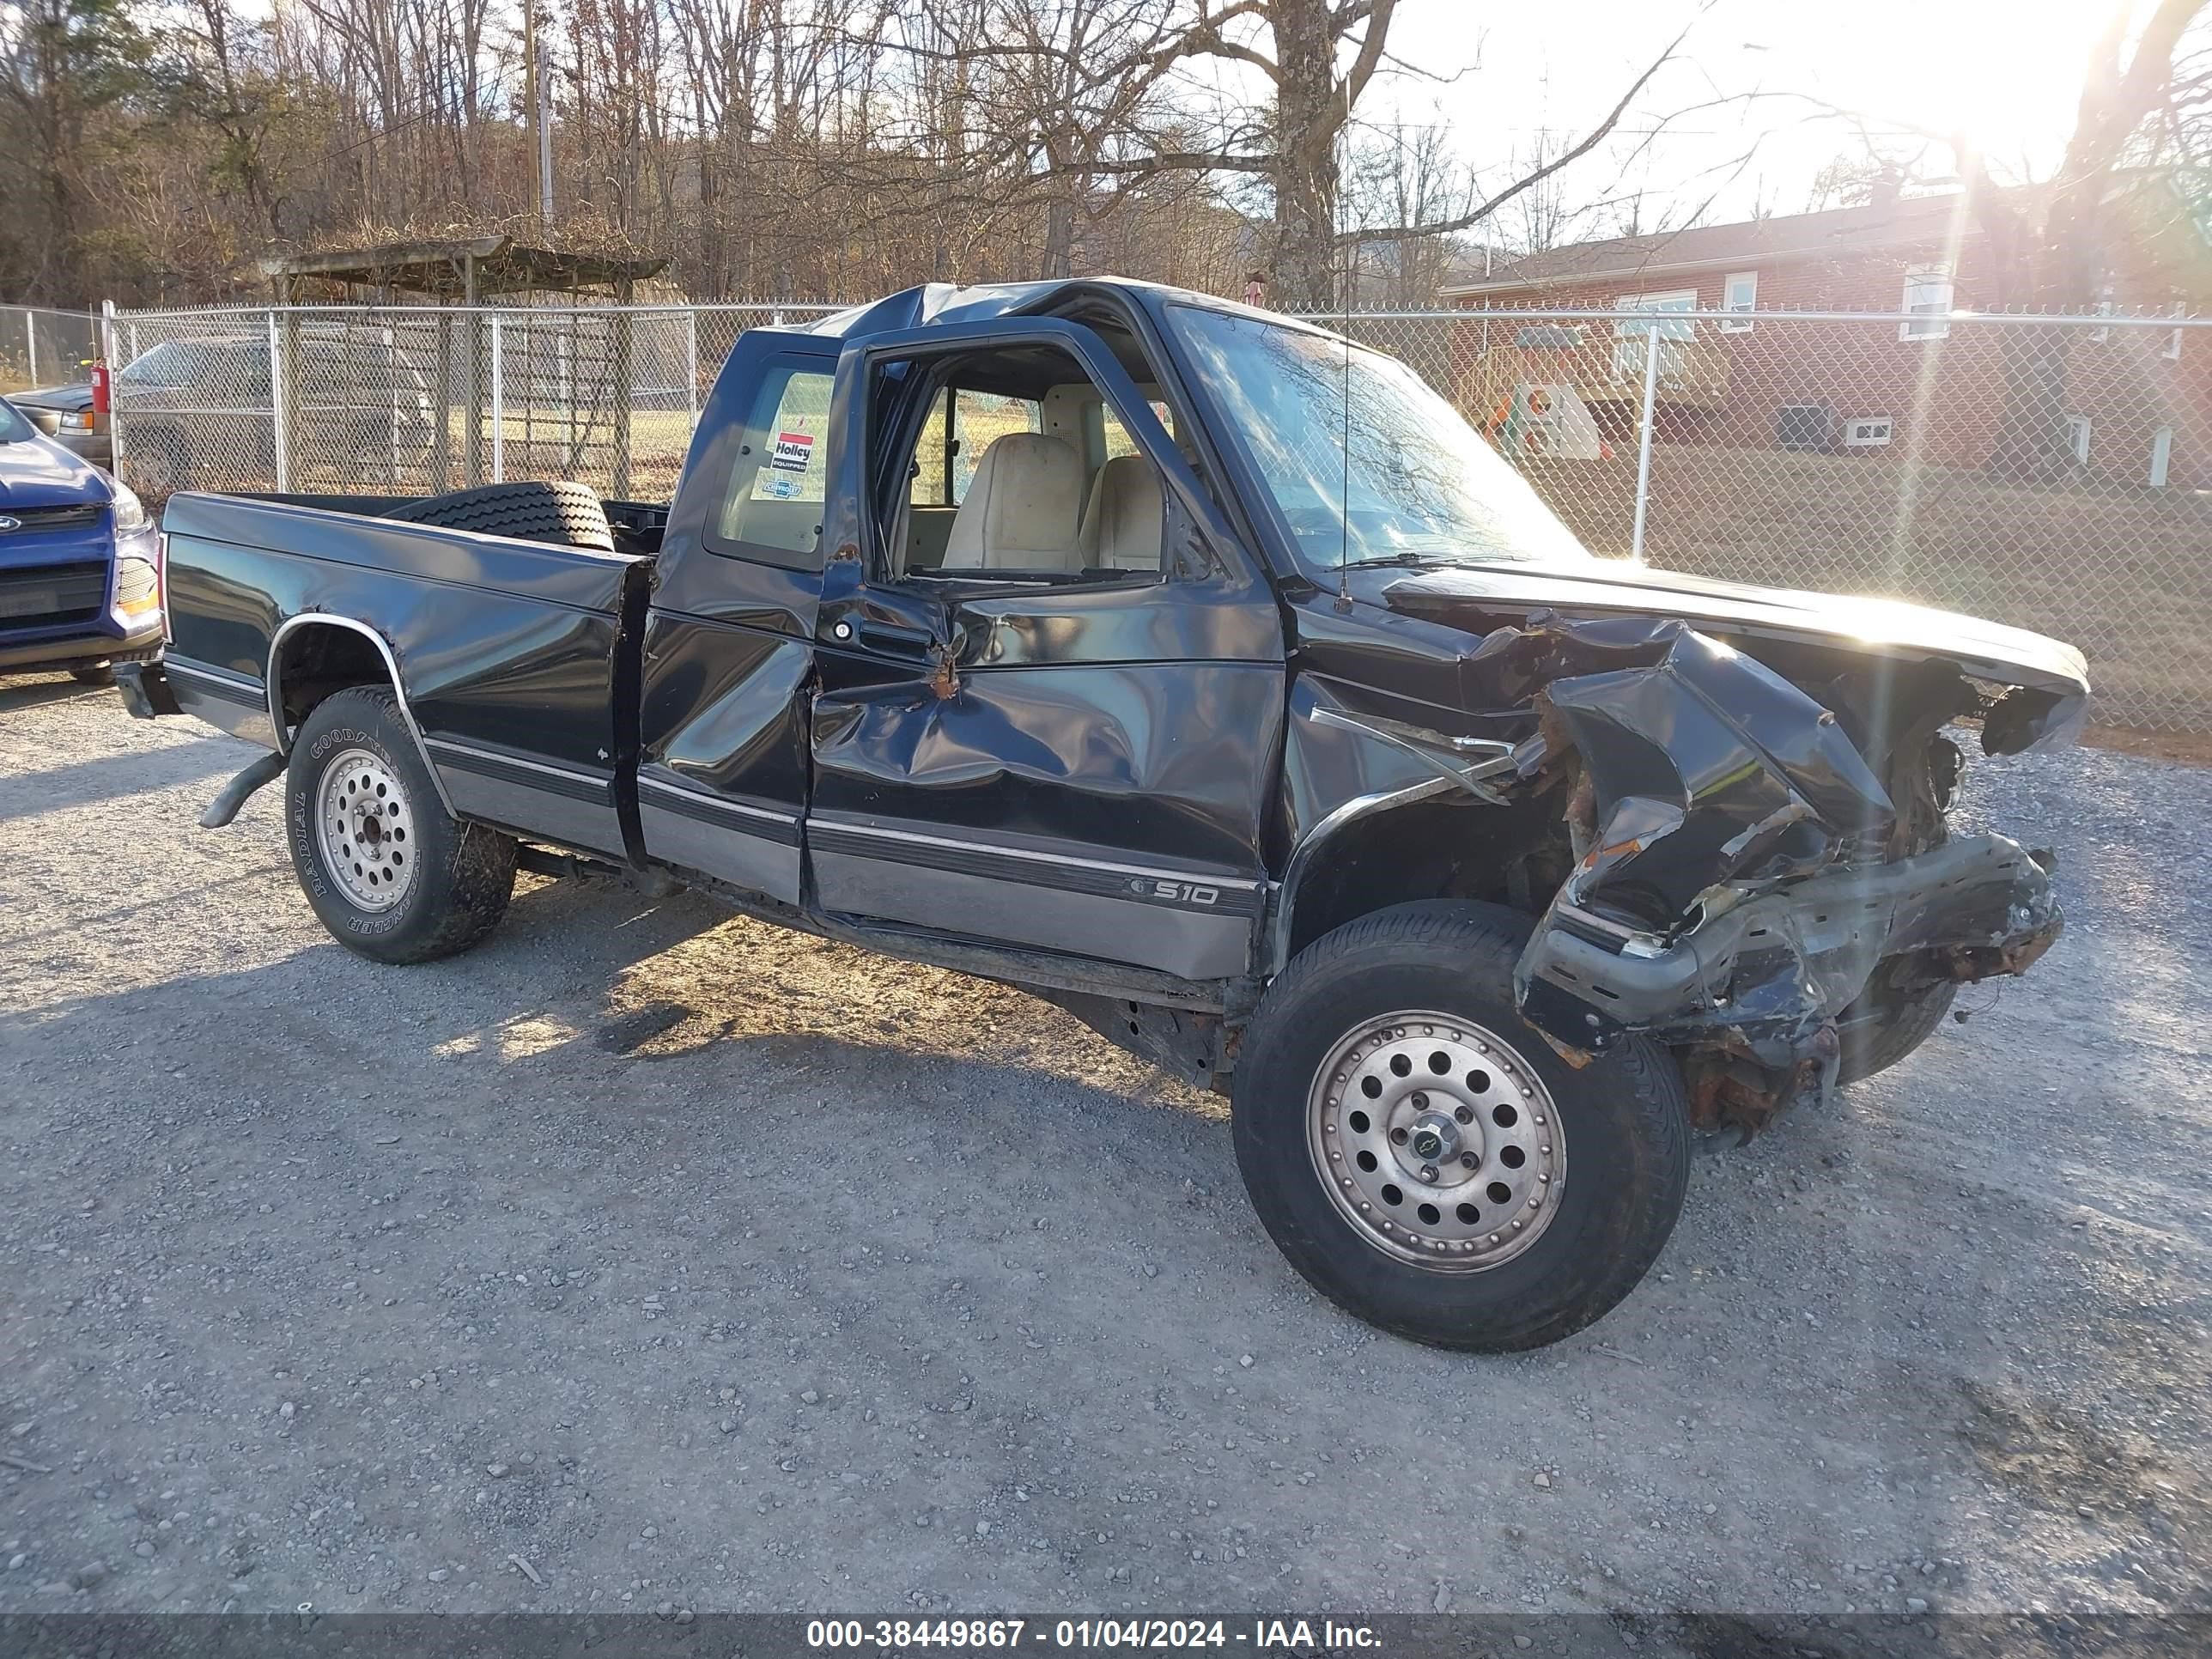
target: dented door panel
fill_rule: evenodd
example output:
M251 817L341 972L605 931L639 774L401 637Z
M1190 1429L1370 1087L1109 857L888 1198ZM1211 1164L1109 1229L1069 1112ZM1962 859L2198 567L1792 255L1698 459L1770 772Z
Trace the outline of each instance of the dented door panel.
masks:
M1260 804L1269 797L1280 722L1279 663L1072 663L963 670L947 694L928 668L826 651L812 716L814 785L806 835L818 900L824 909L1057 949L1202 980L1244 973L1265 884L1259 848Z
M638 791L641 833L649 856L792 904L800 897L799 822L807 786L804 721L812 653L809 642L781 633L656 613L647 622Z

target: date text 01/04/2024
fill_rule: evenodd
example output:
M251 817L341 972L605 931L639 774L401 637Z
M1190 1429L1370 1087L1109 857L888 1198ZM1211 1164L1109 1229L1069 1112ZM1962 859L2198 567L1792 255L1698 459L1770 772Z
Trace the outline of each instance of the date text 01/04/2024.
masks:
M1307 1654L1374 1649L1377 1634L1370 1626L1299 1620L1255 1620L1249 1628L1237 1628L1220 1619L1085 1619L1075 1620L809 1620L805 1636L809 1648L821 1650L939 1648L1012 1649L1029 1642L1063 1649L1161 1649L1244 1647L1254 1651Z

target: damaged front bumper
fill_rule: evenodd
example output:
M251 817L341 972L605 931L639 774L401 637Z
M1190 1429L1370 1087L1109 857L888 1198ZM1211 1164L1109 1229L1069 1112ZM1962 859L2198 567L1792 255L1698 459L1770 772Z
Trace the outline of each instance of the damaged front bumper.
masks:
M1559 778L1570 789L1565 820L1577 858L1518 963L1515 988L1522 1016L1568 1060L1579 1063L1632 1032L1668 1047L1684 1064L1700 1124L1755 1131L1790 1100L1827 1089L1838 1077L1846 1024L1891 1012L1942 985L2021 972L2049 948L2063 926L2049 858L1996 833L1948 841L1943 823L1960 758L1939 728L1978 708L2008 750L2041 736L2003 723L1953 666L1939 664L1847 671L1809 687L1680 623L1568 626L1552 649L1595 671L1549 678L1533 694L1540 734L1519 755L1516 770Z
M1927 981L1969 981L2023 971L2055 941L2063 923L2048 862L1999 834L1951 842L1923 854L1887 864L1839 866L1778 890L1745 899L1668 943L1565 902L1555 903L1519 963L1516 987L1524 1017L1561 1048L1587 1054L1634 1030L1669 1046L1710 1044L1778 1072L1834 1058L1833 1024L1884 962L1905 957Z

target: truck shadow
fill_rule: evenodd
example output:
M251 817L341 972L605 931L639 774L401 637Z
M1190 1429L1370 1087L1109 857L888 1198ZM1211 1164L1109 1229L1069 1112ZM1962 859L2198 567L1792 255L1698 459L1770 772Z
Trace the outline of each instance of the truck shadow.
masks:
M0 718L41 706L72 699L118 698L118 693L111 688L82 685L62 672L21 674L0 672Z
M28 817L192 783L235 772L257 751L233 738L209 736L151 752L123 752L34 771L15 773L0 782L0 821Z

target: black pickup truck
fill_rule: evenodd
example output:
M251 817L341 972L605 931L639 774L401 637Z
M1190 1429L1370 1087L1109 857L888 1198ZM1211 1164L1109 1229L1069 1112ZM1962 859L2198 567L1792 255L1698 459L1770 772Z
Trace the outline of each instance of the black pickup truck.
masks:
M1454 408L1397 362L1292 320L1152 285L1094 281L981 289L924 287L805 326L747 332L720 374L671 504L599 503L573 486L502 486L428 499L173 497L167 508L169 653L125 677L134 713L185 711L272 748L209 809L213 822L282 773L292 856L309 902L338 941L377 961L414 963L469 949L500 920L517 869L607 867L707 891L755 917L1024 987L1182 1077L1231 1093L1236 1152L1260 1217L1288 1259L1327 1295L1382 1327L1433 1344L1493 1352L1549 1343L1597 1319L1646 1273L1678 1217L1693 1137L1744 1138L1785 1107L1899 1060L1937 1028L1959 983L2026 969L2060 930L2048 860L1997 834L1946 834L1966 731L1992 755L2072 741L2088 692L2081 655L2047 637L1902 604L1739 586L1592 557Z

